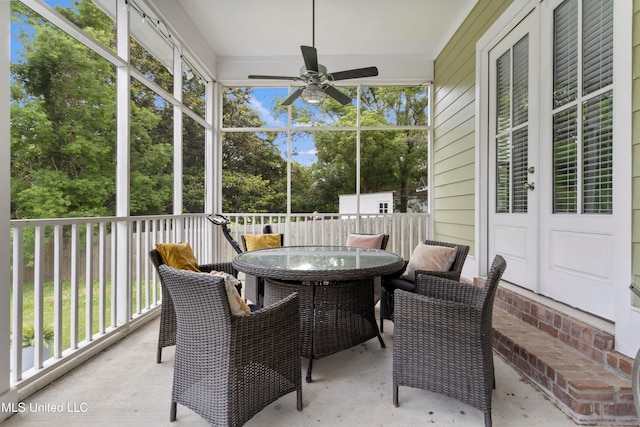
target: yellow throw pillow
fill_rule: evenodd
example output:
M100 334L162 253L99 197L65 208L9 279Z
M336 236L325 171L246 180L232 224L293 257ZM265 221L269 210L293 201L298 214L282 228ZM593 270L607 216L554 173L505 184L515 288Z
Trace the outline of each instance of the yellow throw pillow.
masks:
M156 248L159 252L165 264L176 269L193 271L196 272L200 272L197 260L188 242L182 243L157 243Z
M244 234L243 237L245 239L246 247L246 251L252 251L254 250L281 246L282 234L262 234L258 235L248 234Z
M413 282L415 279L415 271L420 270L444 272L449 271L456 257L457 249L444 246L432 245L428 245L424 243L419 243L413 251L406 269L402 277Z

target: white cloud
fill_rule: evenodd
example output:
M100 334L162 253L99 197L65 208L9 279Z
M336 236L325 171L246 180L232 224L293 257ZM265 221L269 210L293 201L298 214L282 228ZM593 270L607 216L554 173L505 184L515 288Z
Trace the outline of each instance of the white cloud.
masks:
M280 120L274 119L272 113L271 109L266 107L259 101L253 97L251 97L249 105L253 110L257 112L262 121L265 122L265 127L284 127L287 125Z

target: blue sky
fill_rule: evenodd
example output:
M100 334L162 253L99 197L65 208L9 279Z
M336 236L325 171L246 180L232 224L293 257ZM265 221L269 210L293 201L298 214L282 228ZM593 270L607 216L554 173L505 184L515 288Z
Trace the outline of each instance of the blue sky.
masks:
M266 127L279 128L287 128L287 117L284 113L277 117L274 117L272 111L273 100L276 98L282 98L286 97L288 93L286 88L254 88L250 105L259 115ZM292 143L292 149L294 153L292 160L307 166L315 163L317 159L316 154L315 144L311 136L300 133L296 133ZM284 158L286 158L286 135L278 138L276 142Z

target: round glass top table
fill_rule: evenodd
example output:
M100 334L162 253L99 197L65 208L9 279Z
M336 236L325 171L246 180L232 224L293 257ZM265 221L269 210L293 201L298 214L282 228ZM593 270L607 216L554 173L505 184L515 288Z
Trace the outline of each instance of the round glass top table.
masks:
M379 249L370 249L342 246L291 246L287 247L270 248L247 252L237 255L233 262L235 268L245 273L261 277L285 280L346 280L370 278L394 273L404 267L404 260L398 255Z
M300 305L301 328L300 333L301 355L309 359L306 380L310 383L313 359L318 359L352 347L375 337L379 339L381 346L385 347L375 317L374 277L395 273L406 265L400 256L380 249L370 249L341 246L290 246L257 250L240 254L235 257L233 265L236 269L247 274L264 278L264 305L268 306L293 293L297 292Z

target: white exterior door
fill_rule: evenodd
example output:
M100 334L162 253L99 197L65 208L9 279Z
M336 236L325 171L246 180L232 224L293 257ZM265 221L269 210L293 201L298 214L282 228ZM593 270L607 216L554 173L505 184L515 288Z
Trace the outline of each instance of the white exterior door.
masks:
M623 239L616 240L616 212L614 208L614 182L617 178L614 166L613 63L613 0L555 0L543 2L540 11L542 20L550 25L553 30L544 32L541 42L541 51L548 53L540 57L540 68L553 71L541 78L541 113L540 120L542 161L539 175L545 178L540 183L540 231L540 292L555 299L611 320L615 319L615 296L614 287L615 245L621 243Z
M616 216L615 194L622 194L619 183L615 187L613 65L613 0L549 0L540 3L489 51L488 70L488 187L488 237L489 261L496 254L503 254L508 264L504 279L572 306L611 320L615 320L614 273L621 230L625 229Z
M538 275L538 245L537 240L538 218L538 192L537 187L538 165L538 137L535 122L537 107L537 91L532 83L536 72L537 37L535 15L530 15L497 44L489 53L489 200L489 251L492 259L495 254L502 254L509 263L503 279L537 291Z

